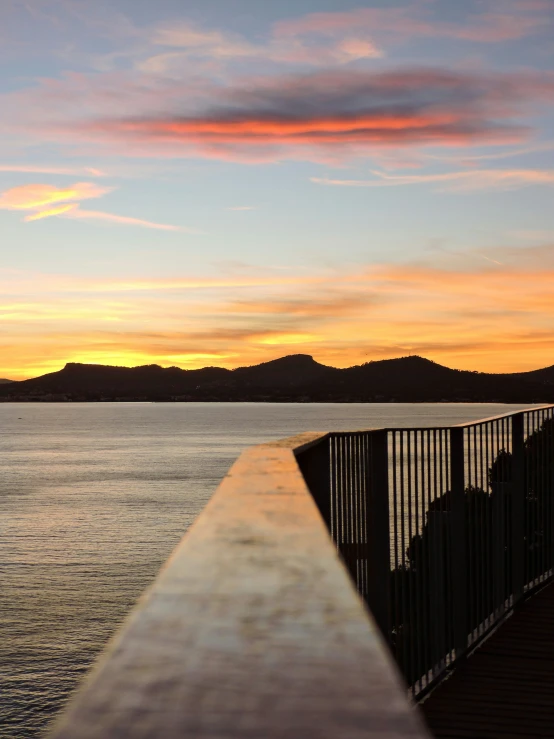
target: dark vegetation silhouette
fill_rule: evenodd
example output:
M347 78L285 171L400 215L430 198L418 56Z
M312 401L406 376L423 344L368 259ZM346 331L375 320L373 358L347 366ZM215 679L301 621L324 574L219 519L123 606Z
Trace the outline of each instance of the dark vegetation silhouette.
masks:
M191 370L153 365L131 368L69 363L61 370L36 378L0 386L0 400L77 401L245 401L306 402L517 402L525 403L554 401L554 367L520 374L492 374L455 370L417 356L371 362L349 368L339 369L318 363L311 356L300 354L285 357L250 367L242 367L232 370L215 367Z
M454 618L453 591L456 585L453 575L450 532L451 520L451 491L445 491L431 503L426 512L426 522L421 533L412 538L407 549L405 564L391 571L392 648L408 683L412 684L444 659L447 653L455 647L452 626ZM465 490L467 602L470 606L469 634L485 624L486 620L505 603L512 593L512 455L502 448L488 469L485 487L468 486ZM551 535L554 519L554 419L548 419L524 441L524 539L521 544L524 561L525 584L533 583L553 566Z

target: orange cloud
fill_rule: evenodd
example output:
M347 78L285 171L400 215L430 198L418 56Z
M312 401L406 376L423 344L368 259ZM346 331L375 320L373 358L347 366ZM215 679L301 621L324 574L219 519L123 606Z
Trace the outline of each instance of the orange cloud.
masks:
M233 87L207 90L208 102L187 114L182 114L183 104L176 98L174 115L168 114L102 118L74 127L73 133L98 142L121 145L131 151L144 146L176 155L266 161L289 157L320 160L327 154L358 155L384 147L399 146L461 146L480 143L501 144L520 142L530 131L517 120L526 103L551 100L554 89L554 77L545 73L477 74L466 72L414 68L383 72L360 70L342 70L257 80ZM171 110L171 104L164 101L164 111Z
M19 186L6 191L0 195L0 208L11 210L35 210L59 203L64 203L70 201L79 201L87 199L100 197L112 191L112 187L102 187L93 183L81 182L75 184L68 188L57 188L51 185L39 184L32 184Z
M29 222L56 216L93 221L98 220L106 222L167 231L177 231L197 234L202 232L197 230L185 227L154 222L142 219L99 211L93 211L81 209L78 201L100 197L112 191L113 187L103 187L92 183L82 182L64 189L42 184L33 184L20 186L6 191L0 195L0 209L34 211L23 220Z

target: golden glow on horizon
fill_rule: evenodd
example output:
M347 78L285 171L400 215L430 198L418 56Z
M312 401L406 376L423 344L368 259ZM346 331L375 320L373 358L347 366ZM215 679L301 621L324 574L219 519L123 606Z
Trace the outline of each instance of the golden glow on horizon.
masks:
M474 268L464 273L438 266L410 265L382 265L361 267L357 272L267 275L208 279L185 277L106 283L97 279L74 279L54 280L50 290L46 276L42 282L43 295L28 300L28 284L14 285L9 301L0 304L2 328L0 378L21 379L60 369L67 361L132 366L152 363L194 368L210 365L232 367L256 363L292 353L312 353L320 362L343 367L371 360L418 354L456 368L486 371L524 371L554 364L554 337L550 328L554 315L554 266L544 266L544 251L527 248L525 271L508 252L501 259L512 263L501 265L494 250L486 262L478 254L468 255Z

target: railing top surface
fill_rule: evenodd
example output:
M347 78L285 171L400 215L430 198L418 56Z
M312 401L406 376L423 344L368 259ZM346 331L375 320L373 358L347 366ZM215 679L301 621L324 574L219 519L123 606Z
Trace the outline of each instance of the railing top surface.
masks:
M395 667L372 620L355 591L295 461L294 453L322 438L319 434L252 448L240 457L107 650L84 686L51 733L51 739L147 739L263 737L267 739L308 736L315 739L392 739L429 737L407 700Z

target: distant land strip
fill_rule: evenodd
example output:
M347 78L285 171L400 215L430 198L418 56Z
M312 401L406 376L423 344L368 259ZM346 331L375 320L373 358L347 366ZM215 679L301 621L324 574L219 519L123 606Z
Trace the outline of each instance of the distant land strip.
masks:
M297 354L249 367L242 367L232 370L214 367L192 370L151 365L132 368L70 363L59 371L23 381L0 381L0 402L98 402L115 401L190 402L195 401L214 402L461 402L554 403L554 366L522 373L497 374L455 370L418 356L375 361L341 370L318 363L309 355Z

